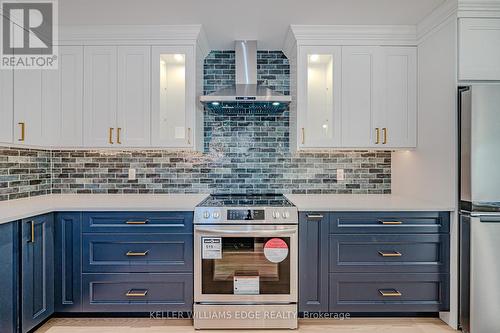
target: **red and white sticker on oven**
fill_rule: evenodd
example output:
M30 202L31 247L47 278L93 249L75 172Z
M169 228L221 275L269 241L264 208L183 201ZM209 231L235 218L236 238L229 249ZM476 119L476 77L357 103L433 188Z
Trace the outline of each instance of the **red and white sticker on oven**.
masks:
M288 255L289 249L287 243L283 240L279 238L272 238L267 241L264 246L264 254L267 260L273 263L279 263L286 259Z

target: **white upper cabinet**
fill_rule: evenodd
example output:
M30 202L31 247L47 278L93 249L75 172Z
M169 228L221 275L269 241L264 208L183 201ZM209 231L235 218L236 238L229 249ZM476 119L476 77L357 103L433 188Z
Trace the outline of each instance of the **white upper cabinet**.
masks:
M379 100L382 106L377 108L374 117L374 126L376 132L380 131L379 145L390 148L407 148L416 147L417 133L416 134L417 122L417 50L413 47L381 47L382 54L381 63L378 65L381 70L381 78L378 82L380 93Z
M119 46L118 51L118 102L116 130L117 132L117 144L130 147L145 147L150 145L151 139L150 131L151 107L150 85L151 77L151 48L148 46Z
M104 147L116 144L117 140L116 122L117 102L117 48L114 46L87 46L84 51L84 143L86 147Z
M13 70L0 70L0 143L13 143Z
M381 77L377 73L380 69L380 47L355 47L342 47L342 110L341 114L342 122L342 147L353 148L362 147L374 147L377 143L377 136L380 138L379 130L376 131L373 125L373 119L380 107L380 82L376 81Z
M302 46L299 51L297 78L298 90L297 109L301 111L297 113L298 148L319 148L340 146L340 131L341 63L341 48L324 46Z
M46 70L42 71L42 108L47 110L48 117L44 121L44 125L52 135L51 136L52 142L48 142L51 146L66 147L81 147L83 143L83 46L59 46L59 65L58 70Z
M500 80L500 18L461 18L459 21L459 80Z
M190 46L153 46L152 51L152 120L151 124L152 132L152 145L156 147L177 148L189 148L194 147L194 131L196 107L195 96L196 83L194 47Z
M15 126L14 135L14 143L38 146L49 145L54 140L52 131L44 125L51 120L51 114L44 104L42 96L42 70L38 69L34 70L14 70L14 122Z

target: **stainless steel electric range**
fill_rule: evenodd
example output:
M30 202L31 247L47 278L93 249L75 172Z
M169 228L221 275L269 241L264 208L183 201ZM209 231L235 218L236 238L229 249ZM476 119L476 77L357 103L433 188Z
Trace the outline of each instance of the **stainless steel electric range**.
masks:
M195 276L194 295L194 325L196 329L249 328L277 328L292 329L297 328L297 307L298 225L298 212L296 207L282 195L212 195L195 208L194 221L195 226L194 237L195 260L194 269Z

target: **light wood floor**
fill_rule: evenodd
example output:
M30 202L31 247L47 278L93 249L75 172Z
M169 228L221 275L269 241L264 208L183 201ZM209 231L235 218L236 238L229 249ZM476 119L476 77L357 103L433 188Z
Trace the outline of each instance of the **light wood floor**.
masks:
M38 333L146 333L177 332L181 333L192 332L202 332L194 330L189 320L175 320L119 318L101 318L97 319L91 318L79 319L71 318L53 318L35 332ZM443 333L456 332L441 321L433 318L356 318L343 320L299 320L299 330L292 332L309 333L327 332L340 333ZM247 332L259 333L282 332L286 331L261 330L257 331L232 331L227 330L219 331L212 330L203 332L213 333L220 332L225 333L236 332L240 333Z

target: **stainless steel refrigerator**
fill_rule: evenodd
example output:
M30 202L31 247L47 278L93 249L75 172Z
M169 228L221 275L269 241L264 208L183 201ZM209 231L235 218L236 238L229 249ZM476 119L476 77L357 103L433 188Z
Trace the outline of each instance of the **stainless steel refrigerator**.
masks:
M464 332L477 333L487 333L500 332L500 84L476 84L459 88L460 170L460 281L459 323Z

